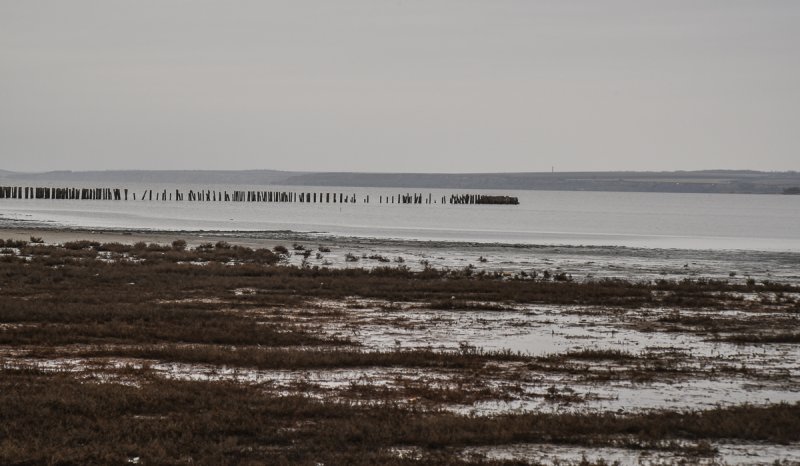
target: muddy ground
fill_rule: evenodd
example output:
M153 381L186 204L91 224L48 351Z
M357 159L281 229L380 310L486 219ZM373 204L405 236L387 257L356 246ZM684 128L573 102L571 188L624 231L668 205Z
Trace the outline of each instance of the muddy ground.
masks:
M134 463L438 464L535 464L746 463L800 462L800 288L792 280L746 279L717 271L709 276L590 276L540 268L492 269L489 253L471 267L407 267L409 260L379 259L400 256L397 250L360 250L340 244L272 244L188 240L172 242L177 233L155 238L160 244L137 237L46 238L31 244L28 231L0 246L0 418L0 463ZM311 261L349 254L359 260L342 259L342 267L316 265Z

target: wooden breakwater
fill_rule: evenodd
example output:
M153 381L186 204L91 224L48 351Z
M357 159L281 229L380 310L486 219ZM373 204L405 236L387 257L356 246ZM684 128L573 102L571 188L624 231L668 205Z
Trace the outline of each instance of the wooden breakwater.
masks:
M128 190L116 188L68 188L46 187L18 187L0 186L0 199L53 199L76 200L128 200Z
M62 200L153 201L218 202L292 203L333 204L341 204L370 203L370 195L359 196L354 193L333 192L245 190L224 191L205 189L183 191L179 190L161 190L145 189L138 198L136 193L124 188L75 188L0 186L0 199L51 199ZM378 196L377 204L445 204L468 205L492 204L499 205L519 205L518 197L500 195L470 194L455 194L434 198L432 193L397 193Z

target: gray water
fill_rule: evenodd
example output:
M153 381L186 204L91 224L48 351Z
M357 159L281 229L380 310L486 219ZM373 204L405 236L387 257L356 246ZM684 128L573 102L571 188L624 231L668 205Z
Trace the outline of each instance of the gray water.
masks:
M463 193L505 194L519 197L520 205L417 205L377 204L378 197L410 193L431 193L434 200L456 192L451 190L413 190L398 188L325 188L321 187L141 185L127 184L108 187L127 188L138 194L148 189L172 192L205 189L227 191L248 189L357 194L357 204L290 204L215 202L135 201L0 200L0 217L6 222L27 222L65 227L152 230L285 231L364 238L516 244L622 246L626 247L728 250L800 251L800 196L712 194L543 191L457 191ZM370 196L369 205L362 201Z

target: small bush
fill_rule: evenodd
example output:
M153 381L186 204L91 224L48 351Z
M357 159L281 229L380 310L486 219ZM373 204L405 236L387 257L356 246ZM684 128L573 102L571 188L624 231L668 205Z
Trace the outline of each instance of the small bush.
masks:
M132 250L132 246L115 242L110 243L104 243L97 246L96 249L99 251L104 251L116 253L121 254L130 252Z
M0 241L0 247L17 248L22 248L27 246L28 242L24 240L20 240L6 239L5 241L1 240Z

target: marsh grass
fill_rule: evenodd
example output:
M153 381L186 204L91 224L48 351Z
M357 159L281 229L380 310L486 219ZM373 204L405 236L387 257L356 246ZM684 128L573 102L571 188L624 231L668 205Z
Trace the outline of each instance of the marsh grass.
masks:
M720 439L774 442L800 441L800 405L747 406L696 412L661 411L623 415L610 413L512 414L497 416L464 416L436 410L437 404L502 399L513 390L515 379L536 372L553 372L598 380L616 378L646 380L672 374L692 374L681 354L643 354L589 349L536 358L506 351L488 352L467 344L454 351L392 349L368 352L342 336L328 336L313 326L315 318L345 318L353 309L327 311L314 308L314 302L370 299L385 303L392 310L419 308L502 312L533 303L594 306L603 309L662 308L678 302L682 308L706 311L741 303L732 293L765 291L798 292L797 288L774 284L735 285L709 281L638 283L616 280L580 282L512 278L463 270L426 269L416 273L402 266L338 270L276 266L281 256L272 251L239 247L222 242L190 248L178 241L170 245L73 242L60 246L2 240L0 247L10 248L0 261L0 343L7 346L0 368L0 464L123 464L137 457L144 464L200 463L205 464L504 464L459 456L459 449L469 446L538 443L672 449L694 454L714 453L707 442ZM426 370L452 375L449 385L426 386L423 378L398 379L394 388L355 382L341 392L353 402L271 393L267 386L226 381L178 381L147 367L156 362L176 362L208 366L277 370L399 368L409 373ZM662 331L735 327L709 318L678 313L655 322ZM69 371L21 364L14 354L54 361L82 357L87 370ZM546 393L554 402L581 401L578 394L556 387ZM390 451L397 445L420 449L420 458L404 458ZM483 382L510 368L504 391ZM781 335L796 340L796 333L760 332L747 338ZM115 367L120 358L138 358L137 366ZM782 306L798 306L788 294L780 298ZM427 403L424 407L400 401L415 397ZM596 371L598 365L616 366L617 371Z
M0 344L15 345L53 346L75 344L132 344L187 343L229 345L263 345L268 346L346 344L345 340L317 336L290 325L258 325L257 319L243 314L219 312L213 304L195 303L179 304L175 303L161 304L138 302L137 294L110 293L109 300L104 299L102 294L94 298L86 297L75 302L59 300L57 296L40 298L34 301L22 299L0 299L0 322L12 324L27 324L11 326L0 330Z
M619 350L599 349L583 349L561 353L554 354L538 358L541 361L556 362L568 360L609 361L628 361L640 359L651 359L646 356L638 356L626 351Z
M800 344L800 332L777 332L779 333L765 334L757 334L747 333L728 335L718 338L718 340L723 341L742 344L773 344L777 343L784 344Z
M735 375L755 378L774 379L783 377L767 374L761 374L750 367L717 361L710 368L693 360L689 354L674 350L668 351L644 352L636 354L625 351L601 349L582 349L531 358L526 364L527 369L539 372L565 374L583 382L600 383L612 381L627 381L635 383L648 383L659 380L668 381L689 377L699 377L705 379Z
M199 296L217 294L222 290L246 287L270 290L272 295L280 294L309 297L336 298L356 296L389 300L426 301L435 306L455 306L446 302L452 298L462 306L469 302L495 303L502 306L508 303L525 303L595 305L619 307L665 306L693 309L723 307L735 301L731 293L753 291L746 286L706 280L639 283L611 279L583 282L522 279L510 279L501 275L473 273L462 270L439 270L428 268L417 273L402 266L383 266L368 270L357 268L338 270L315 267L273 266L280 261L281 256L265 249L253 249L225 244L203 245L190 249L141 243L131 246L112 243L70 242L68 247L41 245L24 246L19 255L34 258L25 262L35 267L22 271L22 282L63 280L68 278L77 286L83 286L87 278L77 271L81 266L100 277L97 281L129 280L138 283L146 283L158 293L170 288L177 279L195 288ZM7 257L0 263L0 274L18 274L22 257ZM799 291L798 287L771 283L755 287L760 290ZM797 299L787 296L779 303L784 306L798 306ZM57 274L52 269L58 267L68 269ZM99 257L98 252L109 252L111 256ZM147 267L132 268L133 264ZM350 254L354 260L360 257Z
M387 450L398 445L419 448L423 459L458 465L466 460L443 458L466 446L529 443L549 443L637 448L650 447L690 451L715 439L781 442L800 441L800 405L783 404L764 407L745 406L694 412L657 412L629 415L572 413L558 414L531 413L484 417L463 416L444 412L421 412L389 403L368 405L316 400L300 396L273 396L254 386L228 382L203 382L164 380L145 370L138 371L139 385L82 382L67 375L4 368L0 382L0 462L97 464L124 463L136 457L148 464L170 464L189 461L205 464L269 462L273 464L353 464L396 463L399 459Z
M438 299L420 307L433 310L452 310L475 311L514 311L518 310L514 306L504 305L501 303L488 302L484 303L467 301L458 299Z
M654 323L661 331L676 332L686 332L700 334L710 333L715 335L714 340L737 342L752 342L777 343L781 342L788 343L797 342L797 335L782 329L796 327L799 319L790 314L792 309L784 309L785 313L781 314L761 314L757 313L746 315L722 315L711 313L704 313L682 312L675 310L657 318ZM771 337L775 341L770 341Z
M391 350L387 351L363 351L355 349L276 349L240 346L236 348L204 345L161 345L159 346L143 346L96 348L77 351L74 355L84 357L119 357L151 359L161 361L280 370L285 369L322 369L345 368L386 367L460 369L483 369L488 361L525 361L530 358L507 351L486 352L480 351Z

